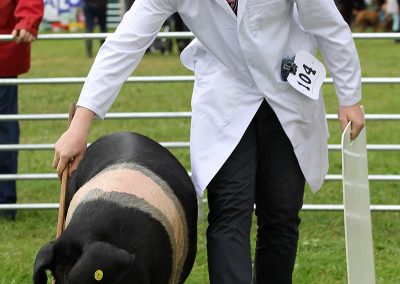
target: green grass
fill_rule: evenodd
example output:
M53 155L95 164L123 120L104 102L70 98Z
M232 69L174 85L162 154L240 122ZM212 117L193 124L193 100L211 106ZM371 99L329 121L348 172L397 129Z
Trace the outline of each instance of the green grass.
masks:
M298 254L294 276L294 283L347 283L343 218L343 212L319 212L303 211ZM40 247L55 237L57 214L55 210L18 211L17 222L6 222L0 218L0 284L19 283L30 283L34 258ZM112 107L111 112L144 111L190 111L191 83L165 83L161 84L147 83L139 84L129 83L124 85L120 95ZM75 77L86 76L93 60L85 58L84 42L71 41L38 41L33 46L31 73L22 77ZM400 267L398 263L400 256L400 212L372 212L372 219L377 283L400 283ZM111 132L124 130L140 132L159 141L189 141L189 119L144 119L140 120L115 120L95 121L90 136L90 141ZM81 88L80 84L64 85L20 85L20 113L66 113L70 101L76 101ZM398 77L400 65L399 45L390 40L357 40L364 77ZM367 113L400 113L400 89L398 85L364 85L363 90L363 100ZM22 121L21 126L21 143L54 143L66 127L66 121ZM57 181L18 181L18 203L58 202L60 186ZM180 65L178 55L163 56L157 53L145 56L134 75L191 75L189 71ZM19 173L52 173L53 151L20 151ZM377 121L367 123L369 144L400 144L400 122ZM400 174L400 152L368 152L370 174ZM205 246L206 216L207 208L204 208L203 218L199 221L198 253L194 269L187 283L208 283ZM396 182L370 182L371 200L372 204L400 204L400 184ZM306 189L305 204L342 204L341 182L326 182L320 192L314 194ZM325 85L324 90L327 112L336 113L337 102L332 85ZM330 152L330 174L341 174L340 152ZM340 127L338 121L329 121L331 136L328 143L340 144ZM188 149L176 149L172 151L189 170ZM254 248L255 229L253 225L252 243Z

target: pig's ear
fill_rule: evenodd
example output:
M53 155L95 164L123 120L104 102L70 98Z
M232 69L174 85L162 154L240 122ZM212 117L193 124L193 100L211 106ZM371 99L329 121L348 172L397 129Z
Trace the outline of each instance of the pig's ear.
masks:
M53 267L53 263L55 256L55 251L54 246L55 242L51 242L41 248L36 257L34 266L33 275L33 283L36 284L45 284L47 283L47 279L46 270L48 269L52 269Z
M115 283L116 279L122 279L131 268L136 257L123 249L118 248L109 243L96 241L84 246L81 257L70 271L68 279L70 284L81 283L92 283L93 279L100 281L103 283Z

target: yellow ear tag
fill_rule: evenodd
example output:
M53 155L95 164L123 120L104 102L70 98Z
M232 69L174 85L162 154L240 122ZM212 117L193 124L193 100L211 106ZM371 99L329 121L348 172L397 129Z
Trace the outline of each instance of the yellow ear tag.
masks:
M103 276L103 271L101 270L96 270L94 274L94 276L95 280L100 281L102 280Z

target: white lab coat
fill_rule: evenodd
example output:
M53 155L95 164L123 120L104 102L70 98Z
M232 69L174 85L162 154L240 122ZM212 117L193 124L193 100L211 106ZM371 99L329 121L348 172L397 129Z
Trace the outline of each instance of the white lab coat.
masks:
M266 99L277 115L287 135L291 141L303 173L312 190L319 189L328 170L327 149L327 139L328 135L322 93L316 101L301 94L280 79L281 58L295 55L298 50L306 50L314 54L317 47L321 50L325 63L333 77L339 104L343 106L356 104L361 98L361 72L357 53L349 28L342 18L332 0L239 0L237 17L232 11L225 0L136 0L130 11L126 13L115 33L108 38L98 54L82 90L78 105L91 109L100 117L104 117L124 82L136 67L145 51L155 38L162 24L168 16L177 11L196 38L181 54L182 64L195 71L195 78L192 100L191 154L193 181L199 196L234 149L264 98Z

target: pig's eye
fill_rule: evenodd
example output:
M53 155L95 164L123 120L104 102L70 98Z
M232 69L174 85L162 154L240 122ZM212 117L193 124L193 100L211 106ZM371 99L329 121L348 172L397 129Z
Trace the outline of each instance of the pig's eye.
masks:
M99 269L100 270L96 270L94 273L94 277L96 281L101 281L103 278L103 271Z

